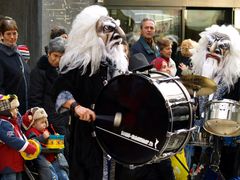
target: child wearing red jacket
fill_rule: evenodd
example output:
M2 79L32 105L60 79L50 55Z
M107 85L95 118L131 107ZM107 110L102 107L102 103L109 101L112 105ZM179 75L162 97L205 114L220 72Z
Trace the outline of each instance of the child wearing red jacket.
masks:
M33 160L34 164L38 170L40 180L47 180L45 179L54 180L68 180L68 164L63 154L61 153L49 153L43 152L36 158L38 159ZM39 141L42 146L42 147L46 147L46 145L50 135L49 131L47 130L48 124L48 120L47 118L48 116L46 112L43 108L35 107L27 111L23 117L23 127L24 127L26 131L25 133L28 139L32 138L37 140L38 141Z
M16 95L0 95L0 156L1 154L0 163L0 179L17 180L21 179L22 175L21 174L24 170L24 160L20 153L21 152L25 152L28 154L34 154L37 150L35 146L29 143L23 134L21 130L21 117L18 112L19 101Z

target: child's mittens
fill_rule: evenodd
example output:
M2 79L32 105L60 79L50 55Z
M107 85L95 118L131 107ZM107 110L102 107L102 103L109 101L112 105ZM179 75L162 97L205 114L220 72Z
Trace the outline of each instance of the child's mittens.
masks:
M28 154L33 154L37 151L37 147L34 145L30 143L29 143L27 147L24 152L26 152Z
M50 132L46 129L45 131L44 129L43 135L44 139L45 139L49 138L50 134Z

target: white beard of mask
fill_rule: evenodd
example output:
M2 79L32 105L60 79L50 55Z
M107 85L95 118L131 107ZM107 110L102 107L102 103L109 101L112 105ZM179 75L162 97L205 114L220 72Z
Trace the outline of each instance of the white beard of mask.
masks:
M217 60L213 58L208 58L204 61L202 69L202 76L204 76L208 78L212 79L216 81L220 80L215 78L218 76L217 75L217 73L218 69L219 69Z
M128 69L128 61L124 52L123 47L124 46L116 45L110 50L112 51L108 52L107 51L107 56L113 63L114 64L116 65L116 70L114 74L114 76L115 76L127 71Z

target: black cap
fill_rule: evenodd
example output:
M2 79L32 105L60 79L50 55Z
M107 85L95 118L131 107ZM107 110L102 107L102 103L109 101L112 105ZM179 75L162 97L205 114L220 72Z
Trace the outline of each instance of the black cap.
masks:
M130 59L129 64L129 70L132 71L144 71L152 68L154 66L150 64L149 63L144 55L145 54L140 53L136 53L138 54L134 54Z

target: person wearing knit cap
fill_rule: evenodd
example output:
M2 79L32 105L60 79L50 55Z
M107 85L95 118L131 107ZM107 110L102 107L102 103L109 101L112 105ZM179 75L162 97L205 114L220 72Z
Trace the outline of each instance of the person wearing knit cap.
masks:
M30 59L30 53L29 48L25 45L18 45L17 48L20 53L22 56L25 62L28 63Z
M21 174L24 170L24 160L20 153L20 152L24 152L28 154L34 154L37 150L35 146L29 143L23 134L21 130L21 118L18 111L19 103L18 99L16 95L0 95L0 156L1 154L0 163L0 179L21 179Z
M28 132L29 129L34 128L41 132L43 132L44 129L45 131L48 126L48 120L47 118L48 116L45 110L42 108L35 107L27 111L23 116L23 120L22 125L24 129ZM28 137L30 135L26 133ZM42 120L39 122L37 121ZM27 115L28 117L25 116Z
M33 162L36 167L37 168L40 180L51 179L59 179L68 180L68 164L63 154L61 153L46 153L42 152ZM22 125L26 131L26 135L28 139L35 139L41 143L42 147L46 147L47 142L49 138L50 134L47 128L48 126L48 116L46 112L43 108L38 107L34 107L27 111L23 116L23 120Z
M150 63L153 64L154 68L158 71L166 73L170 75L171 74L171 70L169 66L168 67L168 62L164 59L160 57L159 57L155 59Z

